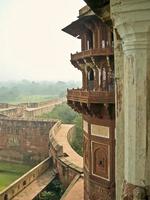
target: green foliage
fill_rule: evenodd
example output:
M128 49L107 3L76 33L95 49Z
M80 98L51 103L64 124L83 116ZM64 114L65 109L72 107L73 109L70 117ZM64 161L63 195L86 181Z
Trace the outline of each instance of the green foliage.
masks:
M82 120L81 115L80 115L76 112L71 109L66 103L62 103L64 104L57 105L51 112L42 114L40 117L40 118L49 119L53 118L55 119L59 119L64 123L75 124L76 126L76 137L74 137L71 145L74 150L79 154L82 155L83 153L83 147L82 143L83 143L82 124Z
M42 114L40 117L41 118L47 119L48 118L59 119L64 123L69 123L69 124L73 122L73 121L78 115L79 114L75 112L65 103L63 103L59 105L56 105L52 111L47 113Z
M78 115L74 118L73 122L76 126L76 136L74 137L71 145L74 150L75 148L75 150L79 155L83 156L83 140L82 125L82 119L80 115Z
M24 81L12 82L0 82L0 102L14 103L31 102L37 102L53 98L59 97L63 97L67 94L66 93L67 88L79 87L81 83L77 82L60 82L62 81L56 82L49 82L47 81L39 82L23 80Z
M64 192L64 189L58 178L56 178L48 185L47 189L40 194L39 200L59 200Z
M51 192L43 191L40 196L39 199L40 200L57 200L58 199L54 192Z

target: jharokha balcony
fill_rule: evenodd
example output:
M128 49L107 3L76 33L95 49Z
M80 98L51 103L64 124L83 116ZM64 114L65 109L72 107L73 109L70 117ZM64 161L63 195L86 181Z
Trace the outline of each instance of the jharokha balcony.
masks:
M115 102L115 95L113 91L110 92L106 91L95 91L89 90L89 91L81 89L73 89L69 90L68 88L67 93L67 100L69 101L73 101L83 103L90 104L94 103L93 104L103 103L114 104Z
M82 114L93 116L93 115L101 118L105 112L106 116L108 112L109 113L108 115L112 118L113 118L115 114L112 111L114 110L115 102L115 96L114 91L96 91L80 89L73 89L69 90L68 88L67 93L67 102L69 106L77 112L81 113Z
M95 49L91 49L80 52L74 53L76 54L71 54L71 59L72 63L74 61L76 61L88 58L89 57L97 57L106 56L110 56L114 54L113 49L112 47L109 47L105 48L101 48Z
M83 114L95 115L99 115L101 112L102 114L105 109L105 113L108 113L114 105L115 103L114 81L114 72L111 66L103 66L102 68L98 68L95 74L94 69L90 68L89 69L85 67L85 71L82 71L82 80L83 84L82 89L75 89L67 90L67 102L69 106L70 106L76 111Z

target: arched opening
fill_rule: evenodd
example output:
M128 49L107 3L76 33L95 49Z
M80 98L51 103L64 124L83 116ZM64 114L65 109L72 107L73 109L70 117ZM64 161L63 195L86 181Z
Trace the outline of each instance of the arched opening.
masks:
M23 184L24 187L26 185L26 181L24 179Z
M107 74L106 69L104 66L102 69L101 75L102 73L102 90L105 91L107 90Z
M88 88L89 90L93 90L94 88L94 73L93 69L90 69L88 72Z
M4 200L8 200L8 195L6 193L4 196Z
M89 30L87 40L87 50L92 49L93 49L93 35L92 31Z

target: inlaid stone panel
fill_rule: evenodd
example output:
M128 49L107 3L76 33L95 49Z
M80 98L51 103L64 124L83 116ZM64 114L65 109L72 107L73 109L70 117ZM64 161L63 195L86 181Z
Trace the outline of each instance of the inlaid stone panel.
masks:
M99 125L91 124L91 135L102 137L107 138L109 138L109 127Z

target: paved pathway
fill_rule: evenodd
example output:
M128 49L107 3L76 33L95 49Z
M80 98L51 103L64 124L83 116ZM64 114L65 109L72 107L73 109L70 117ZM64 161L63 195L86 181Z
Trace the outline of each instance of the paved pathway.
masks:
M54 172L49 169L45 172L34 181L25 188L25 189L12 199L13 200L31 200L41 192L39 191L42 191L55 177L55 176Z
M62 124L60 129L58 131L55 137L55 138L58 143L59 144L63 146L63 152L67 154L69 156L64 159L66 159L70 162L81 168L83 168L83 157L82 157L73 150L69 143L67 139L67 135L69 130L73 125L67 124Z
M84 181L82 177L80 177L73 185L71 182L71 184L68 189L67 189L65 193L61 199L62 200L83 200L84 198Z

